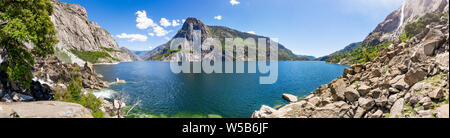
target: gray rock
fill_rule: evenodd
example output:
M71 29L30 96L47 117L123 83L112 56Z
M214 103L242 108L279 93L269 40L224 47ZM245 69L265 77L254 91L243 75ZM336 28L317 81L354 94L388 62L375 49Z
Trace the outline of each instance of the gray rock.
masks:
M426 73L421 69L413 69L409 71L408 71L405 76L404 80L409 86L413 86L416 83L425 79L426 75Z
M405 99L401 98L397 100L391 108L390 111L390 118L397 118L402 117L403 106L404 104L404 100Z
M386 96L382 96L377 99L375 99L375 102L377 106L382 107L383 107L388 104L388 98Z
M335 96L336 94L336 100L344 100L345 98L344 93L346 90L346 85L347 85L345 81L343 80L345 79L339 79L337 80L333 83L331 85L331 91Z
M18 93L13 92L11 95L12 95L12 100L18 102L25 102L34 101L35 99L31 96L26 95Z
M4 102L9 103L13 101L12 97L8 94L5 94L0 100L0 102Z
M394 102L396 102L398 98L398 94L394 94L390 96L389 95L388 102L390 105L394 104Z
M432 91L428 93L428 96L433 99L439 100L443 98L444 94L442 88L437 88Z
M449 118L449 104L444 104L446 105L443 105L438 108L437 109L437 113L436 117L439 118Z
M9 114L15 113L21 118L92 118L91 112L87 109L79 104L62 102L52 101L40 101L38 102L17 102L5 104L6 103L0 103L0 107L2 107L5 112Z
M444 41L443 34L440 30L435 29L431 29L428 33L426 37L424 38L423 47L424 52L427 56L431 56L435 54L434 53L435 49L439 47L442 43Z
M354 118L362 118L366 112L366 110L364 108L360 107L358 107L355 113Z
M360 107L365 108L363 109L368 110L372 109L372 107L376 104L374 100L369 98L359 98L358 102Z
M282 95L283 99L284 99L289 102L297 102L298 101L298 97L294 95L290 94L284 94Z
M360 97L359 92L352 87L347 87L344 93L346 100L350 102L354 102L355 101Z
M261 110L256 111L252 114L251 118L267 118L272 114L276 112L276 110L268 106L264 105L259 109Z
M315 106L319 106L322 100L320 97L314 97L310 99L309 98L308 102Z
M371 118L379 118L383 117L383 111L382 110L378 110L369 117Z
M358 89L359 94L361 95L359 96L364 96L368 94L370 92L371 88L368 86L364 84L361 84Z

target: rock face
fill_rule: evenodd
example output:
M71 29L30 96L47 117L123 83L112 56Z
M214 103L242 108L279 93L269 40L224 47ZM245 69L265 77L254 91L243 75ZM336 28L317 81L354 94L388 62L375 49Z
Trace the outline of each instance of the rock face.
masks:
M381 42L390 41L402 34L404 28L407 23L413 22L427 13L440 13L448 10L448 0L406 0L400 8L392 13L386 18L384 22L380 23L373 32L369 34L369 36L365 39L363 43L371 45L375 45Z
M131 60L134 61L142 61L142 58L137 55L136 54L136 53L124 47L121 47L121 50L130 56Z
M215 56L206 56L209 52L208 50L202 51L201 56L203 57L198 57L192 56L183 52L175 52L168 50L170 49L169 44L176 38L185 38L192 45L188 45L185 49L191 48L193 43L195 33L194 30L198 30L202 33L199 37L202 43L207 38L217 38L223 40L226 38L243 38L241 39L254 38L256 41L259 38L266 38L267 42L266 46L268 47L270 46L269 42L273 41L270 38L251 34L242 32L232 29L226 27L218 26L206 26L203 22L196 18L187 18L183 26L177 33L169 42L158 47L153 50L148 52L143 60L166 61L181 61L182 58L188 61L201 61L202 58L206 58L213 59ZM278 45L279 55L278 60L299 60L303 59L294 54L292 51L280 44ZM245 56L241 58L237 57L228 56L224 56L223 59L231 59L240 61L244 61L247 57ZM247 59L251 61L256 59ZM270 56L268 53L268 57Z
M296 96L289 94L283 94L282 96L286 101L291 102L297 102L298 100L297 96Z
M45 83L53 87L56 86L64 86L64 87L68 86L70 82L73 78L72 77L72 73L76 73L82 77L82 84L84 88L89 89L95 89L100 90L100 89L108 87L108 84L99 78L100 75L96 73L94 68L92 64L88 62L85 63L84 66L80 66L77 64L70 64L64 63L55 57L51 57L46 59L37 59L35 64L34 69L33 75L35 76L35 80L40 82Z
M90 111L82 106L78 104L62 102L50 101L40 101L38 102L16 103L0 103L0 118L12 118L16 117L21 118L93 118Z
M57 31L56 37L60 42L55 46L57 50L66 54L70 56L72 63L76 63L80 65L85 63L69 51L73 49L81 51L101 51L106 52L114 58L118 59L121 61L132 61L129 55L123 52L117 52L121 50L120 49L117 43L114 39L106 30L102 28L96 23L89 21L87 13L85 9L79 5L75 4L71 4L60 2L57 0L52 0L54 7L54 13L51 17L51 19L54 24ZM104 61L107 62L114 62L109 60ZM112 50L106 50L104 49L114 49Z
M426 29L421 33L404 42L396 41L390 46L385 49L381 50L379 56L372 61L364 64L359 64L353 65L346 69L341 77L334 80L330 83L322 86L306 98L298 102L291 103L277 110L265 107L260 110L255 112L257 115L251 117L278 118L379 118L383 117L402 118L430 118L435 117L444 118L448 118L449 80L449 64L448 60L449 46L449 22L448 17L430 23L425 25ZM422 15L429 10L435 11L441 9L437 7L448 7L448 2L439 0L411 0L406 2L407 15L405 21L420 18L411 15ZM400 22L392 23L398 11L396 11L387 18L389 19L376 28L381 31L394 30L396 28L388 25L390 24L396 24ZM419 11L410 11L411 6ZM430 47L433 50L425 50ZM420 5L424 7L414 7ZM398 36L393 38L398 40ZM391 35L395 36L392 32Z

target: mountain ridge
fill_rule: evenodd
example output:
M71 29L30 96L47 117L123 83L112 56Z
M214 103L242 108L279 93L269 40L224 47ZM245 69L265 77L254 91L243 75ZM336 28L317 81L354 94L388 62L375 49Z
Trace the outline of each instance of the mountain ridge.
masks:
M197 18L190 17L186 21L181 29L177 33L174 37L165 44L162 45L147 53L144 60L156 60L169 61L169 58L175 53L167 53L172 51L170 51L168 45L174 38L185 38L189 41L193 41L193 30L199 30L203 33L201 37L202 43L207 37L219 38L223 45L224 41L224 38L235 38L237 37L245 39L248 38L259 38L267 38L269 43L271 41L269 37L260 36L239 31L223 26L208 26L204 24ZM290 50L286 48L281 44L279 44L279 60L302 60L299 58ZM177 57L180 58L182 57ZM228 57L223 57L226 58Z

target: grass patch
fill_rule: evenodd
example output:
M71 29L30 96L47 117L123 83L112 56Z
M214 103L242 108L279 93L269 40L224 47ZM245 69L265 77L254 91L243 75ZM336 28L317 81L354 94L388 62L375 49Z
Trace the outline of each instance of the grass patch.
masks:
M113 57L106 52L98 51L84 51L72 50L70 51L78 57L85 61L87 61L93 63L98 63L99 61L99 59L110 59L114 61L121 61L118 59Z
M56 50L54 54L57 58L66 63L72 63L72 61L69 55L68 55L62 51Z
M102 49L108 52L118 52L123 53L123 51L114 49L112 48L101 47L101 49Z

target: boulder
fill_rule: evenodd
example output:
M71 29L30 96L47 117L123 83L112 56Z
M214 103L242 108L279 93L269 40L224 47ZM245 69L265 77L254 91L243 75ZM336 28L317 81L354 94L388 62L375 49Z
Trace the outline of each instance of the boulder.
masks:
M92 63L88 62L86 62L84 66L85 69L91 73L95 73L95 68L94 68Z
M378 110L369 117L371 118L379 118L383 117L383 111L382 110Z
M419 104L420 104L426 109L427 109L433 106L433 105L432 101L430 97L426 97L422 98L419 102Z
M438 108L437 109L437 113L436 117L439 118L447 118L448 120L449 116L449 104L444 104L446 105L443 105Z
M442 32L441 31L436 29L431 29L433 30L430 30L426 36L425 36L423 44L423 48L425 55L430 56L434 55L434 51L442 44L445 39L442 37L444 36Z
M382 107L383 107L388 104L388 98L385 96L380 96L379 98L375 99L375 102L377 106Z
M18 117L23 118L92 118L91 112L87 109L79 104L62 102L52 101L39 101L37 102L17 102L5 104L6 103L0 103L0 107L2 108L4 113L11 115L12 114L17 114Z
M254 112L251 116L251 118L267 118L272 114L276 112L276 110L268 106L264 105L260 108L260 110Z
M345 79L339 79L337 80L331 84L331 93L333 93L336 97L335 101L336 100L344 100L345 98L344 93L346 89L346 85L347 85L345 81L343 80Z
M409 70L406 74L404 78L404 80L409 86L413 86L416 83L425 79L426 75L426 73L421 69L413 69Z
M428 96L432 99L434 99L439 100L443 98L444 94L442 88L437 88L432 91L428 93Z
M359 73L363 71L364 69L364 65L360 64L355 64L350 67L351 68L352 68L355 73Z
M31 83L30 90L32 91L32 95L35 100L39 101L48 100L52 100L54 98L54 94L49 85L45 84L42 84L38 81L34 81Z
M314 97L310 99L309 98L308 102L315 106L319 106L321 103L322 99L319 97Z
M290 94L284 94L282 95L283 99L284 99L289 102L297 102L298 101L298 97L294 95Z
M362 84L358 87L357 91L359 92L360 96L364 96L368 94L370 91L371 89L372 88L364 84Z
M0 103L1 102L9 103L13 101L12 96L11 98L10 94L6 94L0 99Z
M388 99L388 103L391 105L395 103L393 102L396 102L398 99L398 94L392 94L394 95L390 95Z
M397 100L391 108L390 111L390 118L398 118L402 116L402 113L404 104L404 100L405 99L401 98Z
M115 81L117 84L125 84L127 82L125 80L121 80L118 78L116 78Z
M375 105L375 101L373 99L369 98L359 98L358 100L359 106L365 109L365 110L369 110L373 108L372 107Z
M354 118L362 118L366 112L366 110L364 108L360 107L358 107L355 113Z
M405 79L405 75L399 75L393 79L389 81L389 84L393 87L399 90L402 90L410 88L408 87L410 86L406 83L404 77Z
M447 66L448 68L449 64L449 52L445 52L445 53L440 54L436 56L436 62L441 65L443 66Z
M358 100L359 96L360 98L359 92L352 87L347 87L344 93L346 100L350 102L354 102L354 101Z
M25 102L34 101L35 99L31 96L18 93L14 92L11 94L11 96L13 101L18 102Z

